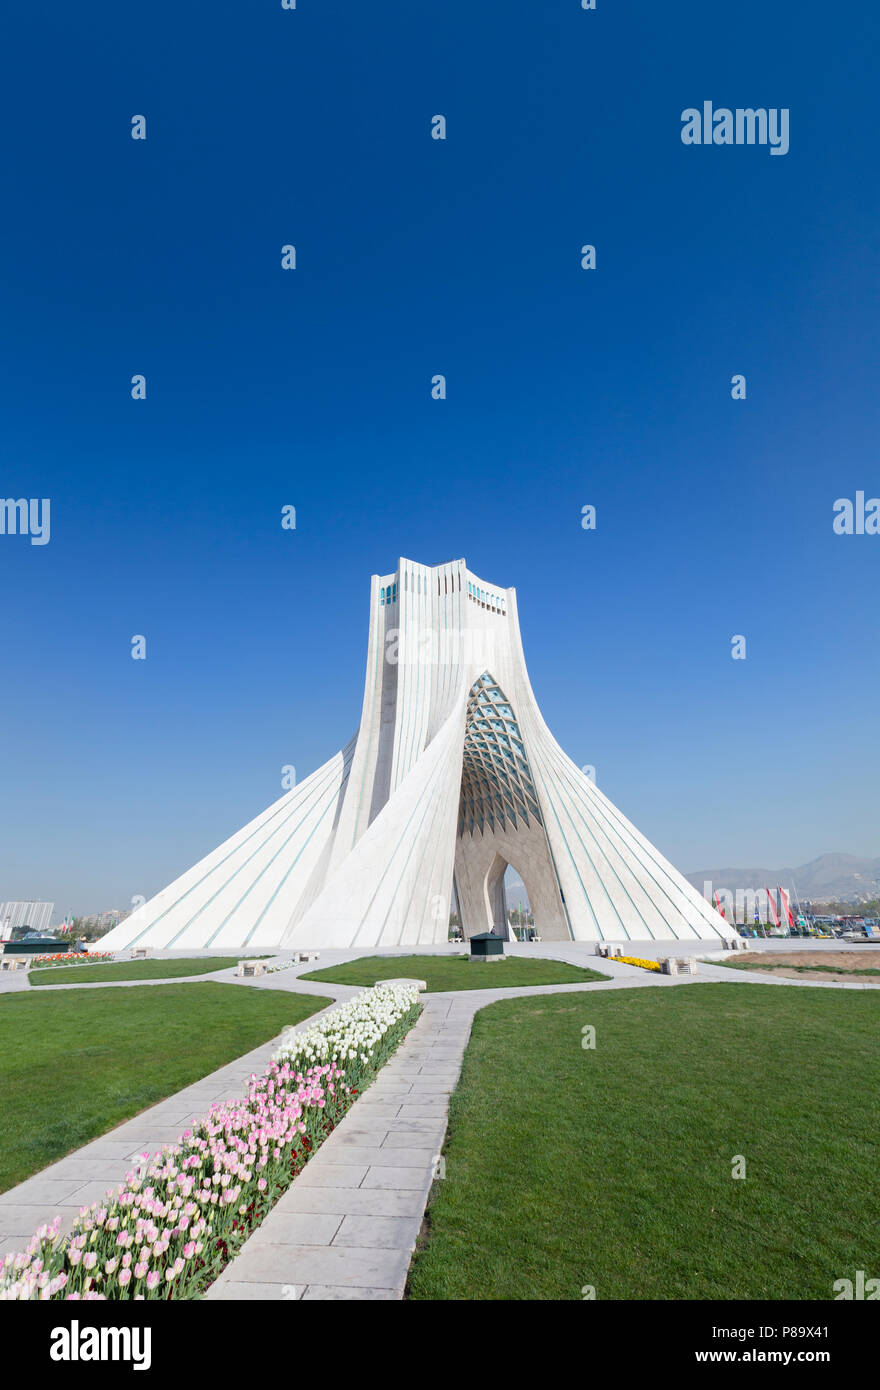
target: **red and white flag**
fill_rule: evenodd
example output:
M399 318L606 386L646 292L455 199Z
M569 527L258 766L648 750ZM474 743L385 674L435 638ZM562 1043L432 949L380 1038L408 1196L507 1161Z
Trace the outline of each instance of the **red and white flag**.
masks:
M780 924L779 918L774 900L769 888L764 889L767 894L774 926L778 927Z
M794 928L795 922L791 911L789 896L785 890L778 886L781 904L786 916L789 927Z

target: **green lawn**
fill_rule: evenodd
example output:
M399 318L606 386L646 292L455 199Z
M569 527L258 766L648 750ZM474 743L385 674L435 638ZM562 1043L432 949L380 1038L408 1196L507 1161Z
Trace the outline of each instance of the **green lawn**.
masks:
M596 971L577 967L553 960L510 957L495 963L471 963L467 956L445 956L414 955L399 957L367 957L348 963L311 972L299 978L314 981L369 986L388 978L410 977L427 981L427 992L437 992L520 986L586 983L609 978Z
M0 1192L143 1110L256 1047L330 1003L327 998L298 996L282 990L255 990L209 982L190 985L58 992L43 995L9 994L0 997Z
M47 967L28 970L28 976L31 984L36 986L72 983L101 983L120 980L169 979L200 975L237 966L237 958L226 956L213 957L166 959L150 959L139 961L122 961L91 965L76 965L69 967ZM63 973L69 969L70 975Z
M880 1229L876 1211L880 1094L880 997L872 992L767 988L744 982L511 999L478 1012L452 1107L443 1180L435 1183L428 1212L428 1236L410 1271L411 1298L580 1300L587 1285L602 1299L832 1299L835 1279L880 1274ZM596 1027L596 1050L582 1050L584 1024ZM746 1180L732 1179L732 1159L746 1157Z

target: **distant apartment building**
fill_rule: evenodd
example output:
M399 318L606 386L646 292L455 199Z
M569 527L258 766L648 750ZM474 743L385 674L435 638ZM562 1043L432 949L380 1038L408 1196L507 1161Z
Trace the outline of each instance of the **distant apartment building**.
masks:
M85 928L108 929L116 925L130 914L131 909L123 910L114 909L82 917L77 920L79 925Z
M14 928L25 928L38 932L45 932L49 929L55 906L54 902L44 902L32 900L0 902L0 939L9 939Z

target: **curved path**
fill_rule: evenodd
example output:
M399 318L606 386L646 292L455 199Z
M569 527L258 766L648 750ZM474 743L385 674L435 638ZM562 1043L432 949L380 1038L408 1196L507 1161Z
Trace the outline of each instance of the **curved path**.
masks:
M556 959L601 970L608 978L593 983L494 988L423 995L424 1013L396 1052L210 1290L210 1299L402 1299L409 1264L445 1135L450 1094L456 1087L475 1012L487 1005L510 997L637 988L666 988L712 981L757 983L794 988L879 989L879 984L769 978L764 971L733 971L701 957L698 975L665 976L594 956L592 946L575 943L540 943L512 948L512 953ZM77 1150L0 1197L0 1255L20 1249L37 1227L61 1213L66 1231L81 1209L121 1182L142 1152L158 1150L203 1116L211 1104L243 1092L250 1074L265 1069L278 1042L275 1038ZM78 985L72 981L31 990L24 975L0 975L0 992L50 993L60 988L115 988L164 983L184 984L213 981L327 996L338 1002L360 993L360 988L298 978L317 967L311 962L259 977L237 978L233 967L195 977ZM369 955L406 955L406 951L352 951L322 951L320 969ZM657 944L632 944L633 953L657 958ZM790 943L754 943L760 947L792 949ZM503 972L503 963L473 967Z

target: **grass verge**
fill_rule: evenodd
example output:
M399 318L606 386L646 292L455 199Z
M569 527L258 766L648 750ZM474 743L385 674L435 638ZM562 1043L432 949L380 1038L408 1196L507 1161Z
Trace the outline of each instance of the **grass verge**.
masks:
M476 1015L459 1087L453 1097L443 1179L435 1183L428 1210L427 1237L410 1270L410 1298L581 1300L586 1285L601 1299L831 1299L833 1282L859 1269L880 1274L880 1231L875 1214L880 1141L876 1120L880 1090L880 998L876 994L791 988L768 991L756 983L715 984L522 998L495 1003ZM596 1027L596 1050L581 1048L584 1024ZM731 1177L737 1154L746 1158L745 1180Z
M238 959L227 956L110 962L105 964L40 967L28 971L29 982L34 986L55 985L73 983L102 983L127 980L169 979L207 974L235 966Z
M11 994L0 996L0 1190L5 1190L120 1123L270 1039L330 1003L330 999L206 982L184 987L155 985L143 989L66 991L38 996Z
M509 956L495 963L471 963L467 956L445 956L413 955L400 957L368 957L340 965L314 971L299 977L311 981L367 986L398 977L420 978L426 981L428 993L449 991L601 981L609 978L594 970L573 966L560 961Z

